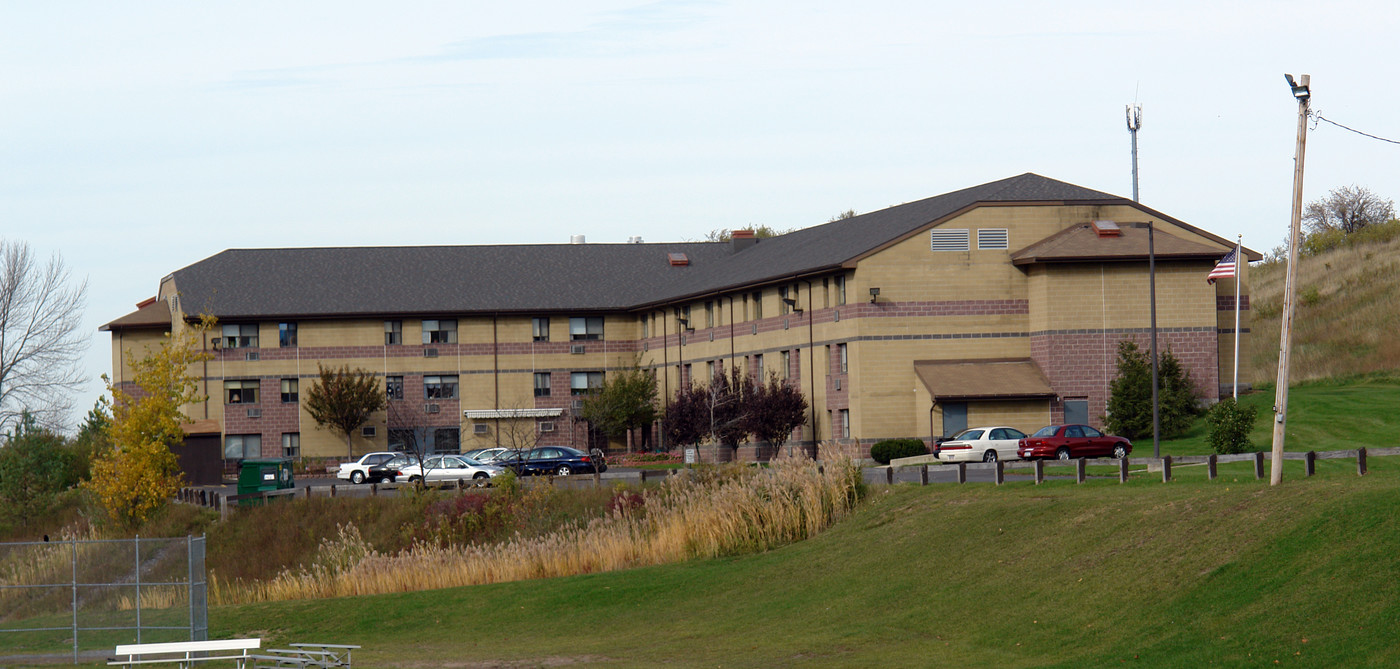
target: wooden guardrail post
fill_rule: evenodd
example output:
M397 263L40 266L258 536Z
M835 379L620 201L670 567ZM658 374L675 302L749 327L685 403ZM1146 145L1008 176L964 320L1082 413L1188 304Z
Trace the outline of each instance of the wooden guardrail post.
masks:
M1165 455L1162 459L1162 479L1164 483L1170 482L1171 478L1171 464L1172 460L1170 455Z
M967 480L966 467L966 463L960 462L957 465L957 482L960 484L965 484Z
M370 494L372 497L377 496L378 490L378 483L370 483L370 489L371 493Z
M1264 479L1264 453L1260 451L1254 454L1254 466L1256 479Z
M1119 475L1120 483L1127 483L1129 476L1129 459L1125 457L1120 459L1119 460Z
M1086 481L1086 462L1084 458L1079 458L1076 462L1076 481L1081 484Z
M1036 486L1042 483L1044 479L1044 462L1041 460L1035 460L1033 464L1034 472L1034 479Z
M1316 451L1307 451L1304 456L1305 472L1305 476L1310 477L1315 474Z
M330 487L330 497L334 498L335 497L336 497L337 490L337 486L333 483Z
M1211 454L1207 457L1208 477L1209 480L1214 480L1218 477L1217 462L1217 454Z
M1357 461L1358 475L1364 476L1367 472L1367 449L1361 446L1358 450Z
M894 482L894 467L889 465L886 469L886 483L891 486Z
M923 486L927 486L929 483L928 464L921 465L920 474L920 484Z
M995 473L995 481L996 485L1002 485L1004 482L1004 464L999 458L995 463L994 469Z

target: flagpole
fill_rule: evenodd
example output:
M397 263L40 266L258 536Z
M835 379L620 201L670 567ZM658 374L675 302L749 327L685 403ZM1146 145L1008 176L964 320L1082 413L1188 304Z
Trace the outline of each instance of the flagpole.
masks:
M1237 401L1238 395L1239 350L1240 340L1241 279L1242 235L1237 235L1237 242L1234 271L1236 280L1235 293L1234 351L1234 363L1232 391L1232 397Z

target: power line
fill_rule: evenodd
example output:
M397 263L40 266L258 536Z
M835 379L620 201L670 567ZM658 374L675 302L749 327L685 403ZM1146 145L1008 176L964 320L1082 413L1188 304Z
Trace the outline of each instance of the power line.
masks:
M1348 131L1374 139L1394 144L1400 144L1400 141L1393 140L1381 137L1357 130L1323 117L1320 113L1315 113L1314 117L1321 121L1323 121Z

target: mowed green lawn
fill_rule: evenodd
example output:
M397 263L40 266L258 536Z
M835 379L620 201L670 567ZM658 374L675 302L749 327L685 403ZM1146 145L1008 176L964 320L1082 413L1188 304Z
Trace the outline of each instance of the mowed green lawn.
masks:
M570 578L382 596L217 608L211 611L212 638L263 634L273 642L316 641L362 644L356 663L366 667L487 666L745 667L806 666L1171 666L1394 666L1400 662L1400 483L1400 458L1374 458L1369 476L1357 477L1353 462L1323 461L1317 478L1292 477L1276 489L1234 471L1211 483L1197 477L1165 484L1144 475L1124 486L1112 481L990 484L877 487L861 512L815 539L764 554Z

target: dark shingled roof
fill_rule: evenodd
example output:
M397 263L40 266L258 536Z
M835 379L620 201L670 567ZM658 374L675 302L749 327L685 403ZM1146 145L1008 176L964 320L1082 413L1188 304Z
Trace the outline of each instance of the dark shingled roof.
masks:
M1123 198L1029 173L765 239L735 253L730 243L593 244L261 249L230 249L177 271L172 275L186 314L207 312L225 319L244 317L319 317L392 314L415 315L496 312L599 311L626 310L726 289L832 270L937 221L981 203L1133 203ZM669 253L686 253L689 266L673 266L667 258Z

